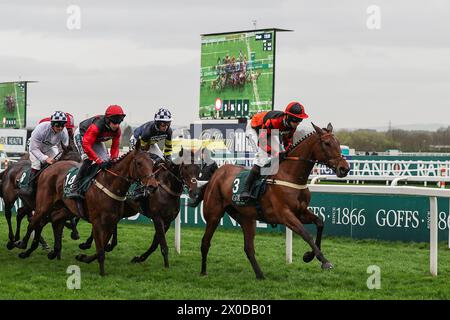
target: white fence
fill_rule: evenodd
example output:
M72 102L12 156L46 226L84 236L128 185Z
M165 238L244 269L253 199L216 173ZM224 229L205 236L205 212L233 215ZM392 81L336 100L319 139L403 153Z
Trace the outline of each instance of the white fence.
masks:
M438 264L438 230L437 207L437 197L450 198L450 191L448 190L437 189L418 187L407 187L393 186L389 187L379 186L349 186L345 185L341 186L331 185L320 185L310 184L309 188L311 192L330 193L356 194L397 195L420 196L425 196L429 197L430 205L430 271L433 276L437 276ZM286 228L286 260L288 263L292 263L292 231ZM449 249L450 247L450 227L449 229Z
M396 195L419 196L424 196L429 197L430 205L430 272L433 276L437 276L438 270L438 226L437 197L450 198L450 190L431 188L396 186L396 185L388 187L382 186L365 186L343 185L325 185L309 184L308 187L311 192L325 193L356 194L379 195ZM175 248L178 254L181 252L181 219L180 214L176 217L175 224ZM286 227L286 263L292 263L292 231ZM450 249L450 227L449 232L448 245ZM450 214L448 220L448 225L450 225Z

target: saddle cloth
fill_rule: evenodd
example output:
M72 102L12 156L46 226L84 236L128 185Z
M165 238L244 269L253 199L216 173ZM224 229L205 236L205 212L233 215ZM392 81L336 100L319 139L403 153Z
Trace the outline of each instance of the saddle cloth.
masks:
M31 177L31 167L27 167L23 172L18 181L17 182L17 187L20 189L24 189L28 187Z
M233 181L232 188L232 202L237 206L243 206L256 205L257 201L250 199L246 201L241 200L240 196L243 191L245 184L245 182L251 170L244 170L238 173ZM266 191L266 187L265 178L261 177L255 181L249 193L258 200Z
M92 165L88 170L86 176L82 179L80 187L80 192L81 194L85 194L85 193L93 182L93 179L96 175L98 170L98 166L96 165ZM79 170L79 167L74 167L70 169L69 170L64 181L64 189L63 187L64 197L66 197L71 191L71 187L73 184L75 180L77 174Z

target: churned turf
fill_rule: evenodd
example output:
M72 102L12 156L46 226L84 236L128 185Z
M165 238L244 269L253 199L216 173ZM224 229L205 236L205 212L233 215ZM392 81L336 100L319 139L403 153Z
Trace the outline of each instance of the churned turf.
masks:
M255 242L258 261L266 277L263 281L257 281L243 250L243 236L241 231L218 228L212 242L208 262L208 277L199 276L201 262L200 243L204 229L186 227L182 229L182 247L180 256L174 251L174 230L168 231L168 241L170 249L170 268L165 270L159 249L143 264L131 264L130 259L147 249L153 233L153 225L141 225L119 224L119 246L106 257L106 277L99 277L97 261L87 265L73 259L81 251L77 245L82 241L72 241L66 229L64 235L62 257L60 261L47 260L47 252L40 248L29 258L24 260L18 258L19 249L6 250L7 229L4 217L0 215L0 299L255 299L259 300L292 299L450 299L450 252L442 242L439 247L439 277L432 277L429 272L429 244L360 240L354 240L346 238L324 238L323 251L336 268L330 271L322 271L317 260L307 264L301 260L307 246L298 236L294 236L294 263L285 264L284 234L258 233ZM70 265L79 265L81 272L81 290L68 290L66 283L69 276L66 272ZM378 266L381 271L381 289L369 290L366 283L369 276L366 269L372 265ZM89 234L90 225L83 222L78 226L83 240ZM44 234L50 245L53 241L51 228L47 226Z

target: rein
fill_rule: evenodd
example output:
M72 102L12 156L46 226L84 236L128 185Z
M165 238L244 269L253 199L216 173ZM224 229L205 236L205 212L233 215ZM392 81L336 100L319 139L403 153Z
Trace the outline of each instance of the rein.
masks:
M179 178L163 163L159 166L158 172L162 168L163 168L182 185L182 186L186 184L184 180ZM158 181L158 186L161 186L162 189L171 195L175 197L178 197L182 195L183 191L182 191L179 193L177 193L173 191L166 185ZM180 166L179 172L181 175L181 164Z
M302 161L303 161L315 164L320 164L328 166L328 164L322 161L308 159L300 157L298 157L288 156L284 158L285 160ZM322 138L325 137L333 135L331 133L327 133L325 134L319 137L319 138L314 144L318 143L319 141L323 152L326 154L327 154L322 144L323 142ZM341 154L339 158L338 157L338 162L340 162L342 160L344 160L344 158Z
M117 173L105 168L106 169L100 169L97 171L97 175L102 170L116 177L120 178L124 180L128 183L130 184L133 182L137 182L141 184L142 186L142 179L147 177L149 178L156 175L161 169L161 167L154 172L148 175L143 177L139 177L136 179L130 179L129 177L125 177L118 174ZM109 190L99 182L95 178L93 181L94 185L102 191L111 198L122 202L127 200L126 196L120 197L122 196L118 196ZM134 166L138 166L136 165L136 161L134 158L133 161Z
M265 183L273 185L278 185L293 188L299 190L303 190L308 188L308 186L306 185L301 185L281 180L271 179L267 179ZM288 156L283 159L287 160L298 161L303 161L314 164L314 165L318 163L323 165L330 166L331 165L327 163L322 161L307 159L302 157L294 156ZM315 144L320 142L320 147L321 145L322 150L327 157L329 157L324 147L323 146L323 138L331 135L331 133L327 133L318 137L320 138L313 143ZM344 160L342 153L338 159L338 163L342 160Z

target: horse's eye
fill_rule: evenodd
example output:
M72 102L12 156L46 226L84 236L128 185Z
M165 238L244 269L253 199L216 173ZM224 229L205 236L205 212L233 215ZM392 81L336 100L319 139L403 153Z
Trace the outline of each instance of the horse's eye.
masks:
M324 142L325 146L327 147L331 147L331 146L330 142Z

